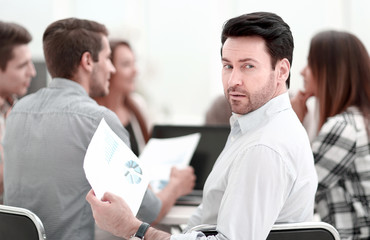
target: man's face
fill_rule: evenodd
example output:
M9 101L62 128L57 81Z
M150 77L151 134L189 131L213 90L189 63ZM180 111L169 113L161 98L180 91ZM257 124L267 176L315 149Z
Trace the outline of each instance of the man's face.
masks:
M102 45L103 47L99 54L98 62L94 62L91 79L90 85L90 89L89 93L90 97L101 97L107 95L109 92L109 81L111 74L115 73L115 69L110 59L111 51L107 37L103 35L102 40Z
M239 114L246 114L259 108L271 99L276 96L277 84L275 70L272 69L270 56L266 51L265 43L262 38L254 36L249 36L247 37L232 37L227 39L223 45L222 54L222 63L223 67L222 72L222 78L225 95L230 105L233 112Z
M0 96L5 97L15 94L18 96L22 96L26 94L32 78L36 76L36 71L31 59L31 53L29 48L27 44L22 44L14 47L13 52L13 58L7 63L5 71L0 70Z

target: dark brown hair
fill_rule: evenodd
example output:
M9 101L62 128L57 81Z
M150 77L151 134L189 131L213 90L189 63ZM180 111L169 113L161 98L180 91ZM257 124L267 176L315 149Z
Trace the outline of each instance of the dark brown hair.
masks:
M23 27L15 23L12 23L0 21L0 68L3 72L4 71L6 70L7 64L13 57L13 51L14 47L19 46L17 45L28 44L32 39L32 37L28 31Z
M77 69L83 54L87 52L91 53L94 62L98 61L98 57L99 53L102 49L102 35L108 36L108 32L105 26L94 21L78 19L76 18L68 18L57 21L49 25L45 31L43 37L43 46L46 63L49 71L52 77L71 78Z
M354 106L358 107L365 117L366 125L369 129L370 109L370 60L369 55L364 45L357 37L350 33L339 31L323 31L314 36L311 41L308 59L308 64L311 69L314 78L317 82L317 97L319 101L320 116L319 119L319 130L327 119L344 111L350 106Z

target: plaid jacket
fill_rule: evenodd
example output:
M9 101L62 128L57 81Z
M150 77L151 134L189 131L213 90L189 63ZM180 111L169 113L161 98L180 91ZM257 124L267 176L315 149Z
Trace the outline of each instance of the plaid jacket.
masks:
M350 107L346 111L331 118L324 124L312 145L319 181L318 190L316 196L316 210L322 220L331 224L337 228L340 234L342 239L370 239L370 201L370 144L365 125L364 119L360 111L354 107Z

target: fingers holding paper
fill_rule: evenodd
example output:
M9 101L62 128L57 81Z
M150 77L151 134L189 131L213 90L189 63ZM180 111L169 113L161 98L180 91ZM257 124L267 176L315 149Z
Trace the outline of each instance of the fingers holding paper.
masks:
M90 190L85 199L90 203L91 207L96 224L102 229L112 233L117 236L127 239L131 236L126 236L125 233L135 233L137 229L141 223L133 214L130 208L124 200L120 197L112 193L106 192L101 201L96 197L93 190ZM133 223L128 226L127 222Z

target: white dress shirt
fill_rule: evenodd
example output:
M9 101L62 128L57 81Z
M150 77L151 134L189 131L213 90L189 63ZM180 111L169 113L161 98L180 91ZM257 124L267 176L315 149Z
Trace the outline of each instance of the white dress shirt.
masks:
M239 116L234 114L231 118L231 132L225 147L215 164L205 184L204 190L203 201L189 221L189 228L201 224L216 224L219 235L207 239L241 239L260 240L267 238L273 224L282 223L310 221L313 216L314 198L317 187L317 177L314 166L313 156L307 134L291 107L287 92L274 98L258 109L248 114ZM206 239L199 234L172 235L171 240L196 239Z

